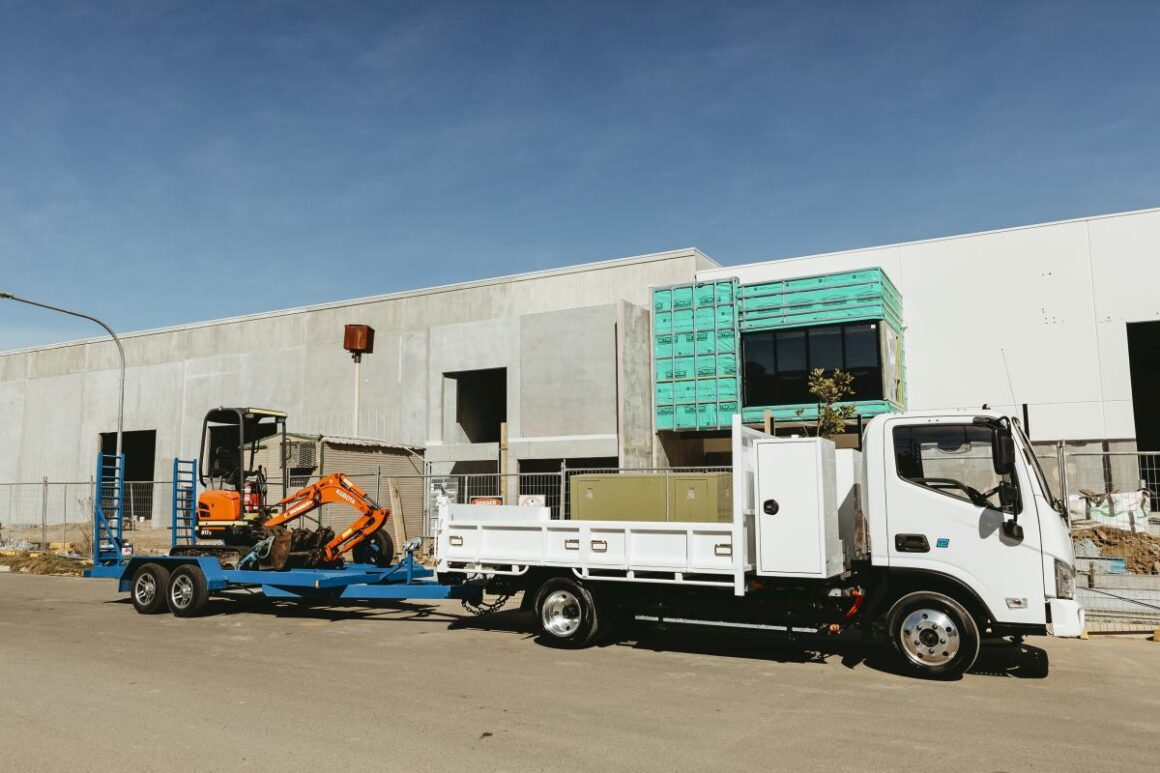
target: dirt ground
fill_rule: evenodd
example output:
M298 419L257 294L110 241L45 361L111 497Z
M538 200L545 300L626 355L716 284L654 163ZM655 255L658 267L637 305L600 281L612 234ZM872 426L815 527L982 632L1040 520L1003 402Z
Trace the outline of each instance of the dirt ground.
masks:
M200 619L137 615L111 581L0 574L0 769L25 771L162 769L177 771L457 770L564 771L787 770L892 771L935 766L941 771L1152 771L1160 765L1156 728L1160 644L1140 639L1029 640L1022 646L986 645L975 672L952 684L921 681L896 675L883 657L848 645L814 653L762 636L649 632L619 644L568 653L537 644L527 615L509 611L474 619L452 602L341 609L221 599Z

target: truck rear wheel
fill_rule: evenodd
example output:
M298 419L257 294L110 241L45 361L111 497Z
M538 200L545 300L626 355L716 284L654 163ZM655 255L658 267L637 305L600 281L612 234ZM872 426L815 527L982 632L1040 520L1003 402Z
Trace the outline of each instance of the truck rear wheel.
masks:
M170 577L169 569L157 563L146 563L137 569L132 578L131 597L133 605L137 612L141 614L154 614L164 611L167 605L166 594Z
M558 577L549 580L542 586L536 596L535 611L542 642L550 646L562 648L580 648L588 645L595 639L598 628L597 608L593 597L587 588L569 578Z
M208 601L208 589L204 574L197 565L187 564L179 567L171 574L167 589L166 598L170 612L177 617L193 617L202 613Z
M921 591L905 595L894 604L887 617L889 635L905 666L914 674L930 678L949 679L960 677L973 665L979 653L980 635L976 622L963 606L952 598L937 592Z

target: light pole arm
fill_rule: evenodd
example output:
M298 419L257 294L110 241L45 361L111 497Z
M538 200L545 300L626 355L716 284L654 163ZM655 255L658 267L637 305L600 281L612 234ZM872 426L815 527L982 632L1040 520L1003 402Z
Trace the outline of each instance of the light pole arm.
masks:
M116 446L116 454L120 455L122 451L123 419L124 411L125 357L123 348L120 340L114 332L106 323L95 317L79 312L16 296L10 293L0 292L0 300L7 299L89 320L103 328L111 337L117 348L120 360L120 375Z

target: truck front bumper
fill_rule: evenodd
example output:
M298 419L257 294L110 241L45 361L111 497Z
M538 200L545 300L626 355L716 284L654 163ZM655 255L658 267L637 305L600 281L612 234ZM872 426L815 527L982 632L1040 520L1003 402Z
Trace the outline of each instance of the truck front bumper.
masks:
M1085 632L1085 616L1083 607L1076 600L1056 599L1049 599L1048 602L1050 622L1047 627L1048 634L1057 637L1079 637Z

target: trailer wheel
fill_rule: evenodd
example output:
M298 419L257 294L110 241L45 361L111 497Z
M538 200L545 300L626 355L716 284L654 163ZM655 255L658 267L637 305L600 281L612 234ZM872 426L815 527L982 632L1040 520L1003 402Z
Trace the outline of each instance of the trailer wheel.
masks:
M549 580L543 585L536 596L535 611L542 642L550 646L562 648L580 648L588 645L596 638L598 627L597 608L593 597L587 588L569 578L558 577Z
M207 603L209 594L204 574L198 566L188 563L174 570L170 578L166 595L168 606L172 614L178 617L193 617L202 613Z
M351 550L351 555L355 562L371 564L380 567L388 567L393 563L395 550L393 540L388 533L380 529L358 544Z
M132 578L131 597L133 605L137 612L141 614L154 614L164 611L167 605L166 594L170 577L170 571L165 567L156 563L146 563L137 569Z
M912 673L930 678L951 679L960 677L974 664L980 649L980 634L976 622L963 606L952 598L940 593L923 591L906 594L894 604L887 616L887 624L890 637L903 662Z

